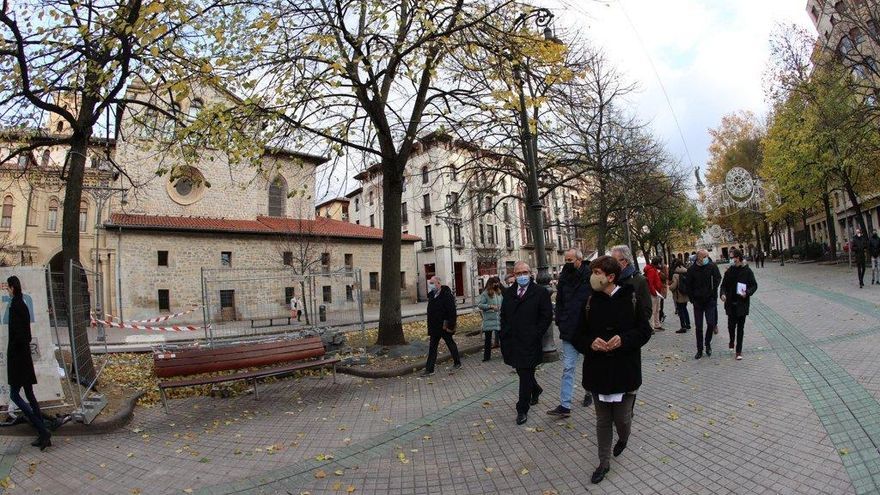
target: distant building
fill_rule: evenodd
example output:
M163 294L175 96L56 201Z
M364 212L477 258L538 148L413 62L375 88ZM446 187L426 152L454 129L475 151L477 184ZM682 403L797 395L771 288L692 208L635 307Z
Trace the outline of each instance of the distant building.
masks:
M347 222L349 221L349 204L350 202L348 198L334 198L325 201L315 206L316 216L326 218Z

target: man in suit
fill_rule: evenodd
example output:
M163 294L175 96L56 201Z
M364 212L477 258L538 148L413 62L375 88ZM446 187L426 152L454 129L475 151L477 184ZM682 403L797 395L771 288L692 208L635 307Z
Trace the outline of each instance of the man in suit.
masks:
M527 414L530 406L538 404L538 399L543 390L537 383L535 377L535 369L541 362L543 357L542 338L553 321L553 311L549 291L532 281L530 266L524 262L518 262L513 270L516 277L515 283L504 292L500 316L500 328L501 350L505 363L516 369L519 379L519 394L516 406L517 415L516 422L520 426L527 421Z
M422 376L430 376L434 374L439 342L442 338L451 354L454 362L453 369L459 370L462 366L458 349L453 337L455 332L457 316L455 298L449 286L442 285L439 277L435 276L428 280L428 288L427 325L429 337L429 349L426 366Z

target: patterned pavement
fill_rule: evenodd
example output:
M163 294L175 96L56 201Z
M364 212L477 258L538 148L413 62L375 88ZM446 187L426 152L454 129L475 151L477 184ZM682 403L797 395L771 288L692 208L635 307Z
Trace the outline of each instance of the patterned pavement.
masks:
M498 359L483 364L476 355L464 359L465 368L453 375L439 373L427 380L412 376L385 380L366 380L340 375L335 385L328 377L287 380L262 386L258 402L248 396L226 399L208 397L172 400L170 416L158 408L139 408L131 425L117 433L87 437L55 437L53 447L42 453L30 446L28 438L0 437L0 478L9 476L6 493L164 494L169 493L413 494L742 493L877 493L880 489L880 364L876 358L880 337L880 285L858 290L854 273L844 268L809 265L769 266L756 270L759 288L746 329L745 360L737 362L727 350L726 321L722 315L712 358L693 361L694 333L679 335L669 331L655 335L643 351L644 383L636 403L633 435L624 454L612 461L612 471L599 486L588 481L596 464L595 417L592 409L576 407L571 418L559 422L543 414L557 402L561 363L545 365L537 377L546 391L524 427L514 425L515 377ZM666 326L672 331L674 315L670 314Z

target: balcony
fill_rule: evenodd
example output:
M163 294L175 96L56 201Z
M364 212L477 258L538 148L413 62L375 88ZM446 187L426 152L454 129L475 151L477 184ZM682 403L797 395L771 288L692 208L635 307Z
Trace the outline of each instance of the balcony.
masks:
M431 216L432 212L432 210L428 207L423 207L421 211L421 214L422 218L427 218Z

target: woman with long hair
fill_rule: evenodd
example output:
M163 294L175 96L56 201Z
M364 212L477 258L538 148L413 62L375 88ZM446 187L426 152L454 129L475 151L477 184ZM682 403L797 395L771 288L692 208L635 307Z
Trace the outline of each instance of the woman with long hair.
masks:
M37 382L35 374L30 345L31 341L31 332L30 327L31 315L27 305L24 300L21 283L17 276L12 276L7 279L7 289L11 299L9 306L8 324L7 375L11 399L38 431L39 437L31 444L43 450L51 445L51 435L44 423L39 406L34 394L33 387ZM27 402L23 400L20 393L23 388Z
M484 351L483 362L491 360L492 338L494 333L496 346L498 345L500 325L499 312L502 301L502 290L500 278L496 276L488 278L484 292L483 290L478 303L478 307L481 311L482 319L482 328L484 335Z

